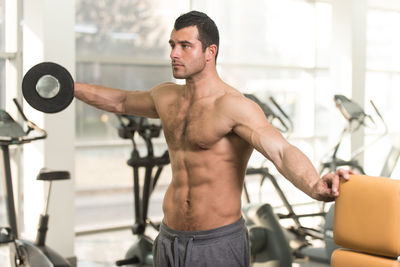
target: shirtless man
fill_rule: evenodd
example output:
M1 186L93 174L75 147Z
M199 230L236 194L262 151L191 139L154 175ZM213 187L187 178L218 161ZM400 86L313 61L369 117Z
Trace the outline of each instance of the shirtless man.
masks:
M275 164L280 173L296 186L314 199L325 201L333 201L338 195L339 175L348 180L348 172L343 170L320 177L310 161L299 149L288 143L274 127L270 125L260 107L252 101L243 96L239 91L222 81L216 70L216 61L219 45L219 34L215 23L204 13L193 11L179 17L176 21L170 37L172 71L175 78L187 80L184 86L169 82L158 85L148 91L126 91L95 85L75 83L75 96L81 100L98 108L116 113L136 115L160 119L168 147L172 169L172 180L165 194L163 205L164 219L153 249L155 266L249 266L249 248L246 229L241 214L241 196L247 163L254 148Z

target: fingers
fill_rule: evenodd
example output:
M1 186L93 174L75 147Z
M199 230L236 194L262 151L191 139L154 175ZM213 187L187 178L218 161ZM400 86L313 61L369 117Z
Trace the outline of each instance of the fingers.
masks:
M327 183L330 183L331 187L331 193L334 198L335 196L335 198L339 196L339 191L340 177L344 178L345 180L349 180L350 178L350 174L354 174L355 173L351 170L338 169L335 173L330 176L330 181Z
M335 182L335 180L339 180L339 176L335 173L327 173L319 180L315 188L316 190L317 199L321 201L325 201L326 202L335 200L338 194L338 183Z
M316 189L319 200L326 201L332 201L339 196L339 192L340 178L341 177L346 180L349 180L351 174L355 173L351 170L338 169L335 173L328 173L323 176L316 187Z
M331 185L332 194L335 198L336 197L339 195L339 181L340 183L339 175L341 174L336 173L336 174L332 176Z
M336 172L336 175L340 176L338 177L342 177L346 180L349 180L350 176L350 174L354 174L355 173L351 170L338 169Z

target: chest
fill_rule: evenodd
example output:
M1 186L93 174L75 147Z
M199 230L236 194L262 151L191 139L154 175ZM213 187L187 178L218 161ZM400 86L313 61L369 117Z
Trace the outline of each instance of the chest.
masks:
M188 146L197 146L204 149L210 148L227 135L231 130L225 118L216 105L212 103L203 102L194 104L182 103L179 105L170 105L167 112L161 118L166 139L170 148L180 148Z

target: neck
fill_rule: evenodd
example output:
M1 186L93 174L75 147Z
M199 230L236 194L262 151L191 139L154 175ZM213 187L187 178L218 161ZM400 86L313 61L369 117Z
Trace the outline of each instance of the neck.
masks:
M209 71L200 73L199 74L186 79L186 85L185 96L188 98L197 99L209 96L216 94L221 87L221 85L223 82L217 73L215 69L213 71Z

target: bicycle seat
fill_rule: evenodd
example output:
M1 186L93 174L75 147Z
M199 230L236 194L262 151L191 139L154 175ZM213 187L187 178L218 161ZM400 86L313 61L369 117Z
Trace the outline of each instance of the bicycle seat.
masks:
M15 138L17 138L25 136L26 134L21 125L16 122L6 111L0 109L0 136Z
M65 180L70 179L70 173L67 171L57 171L45 168L42 168L39 173L37 177L37 180L49 181L58 180Z

